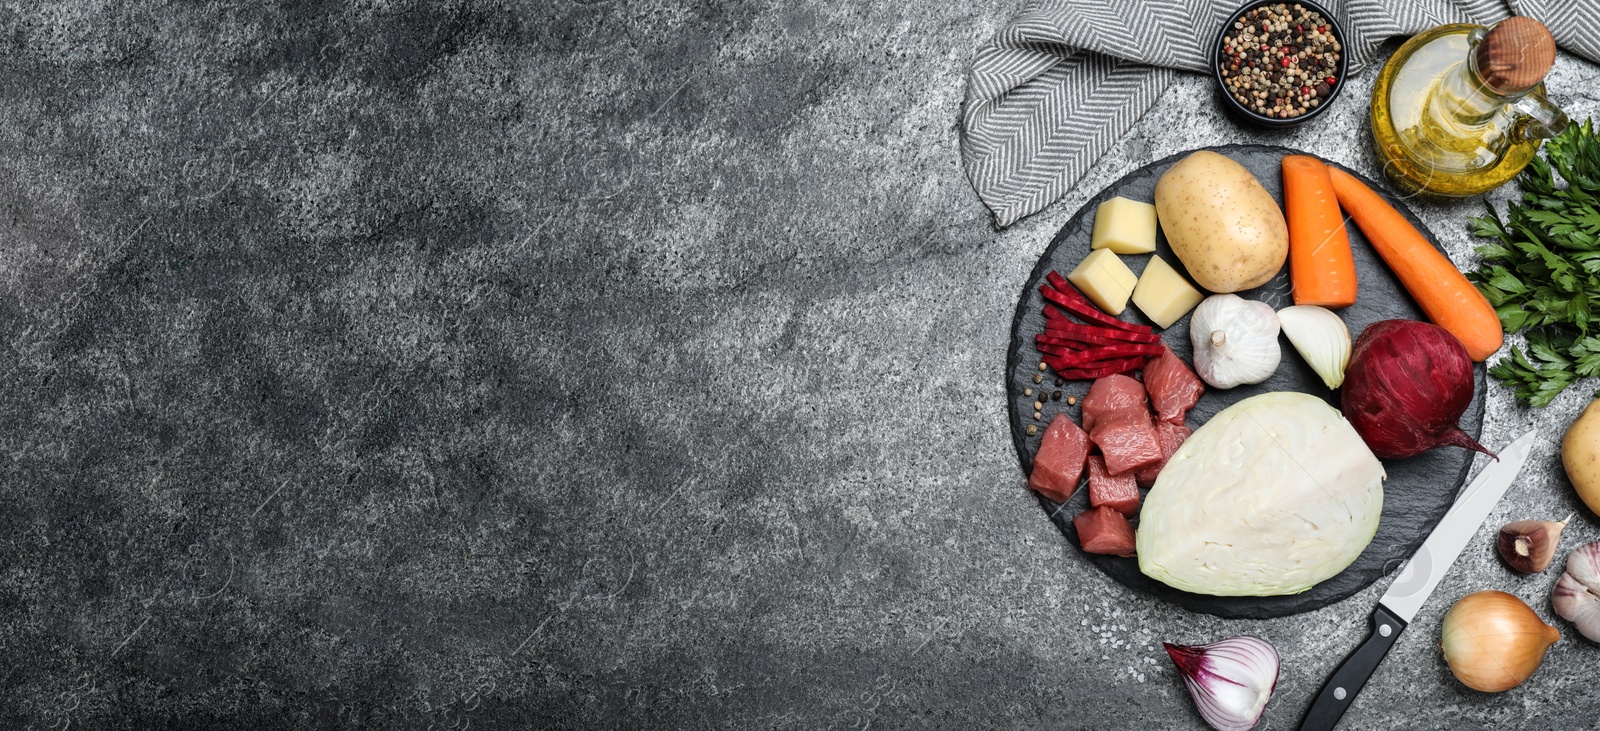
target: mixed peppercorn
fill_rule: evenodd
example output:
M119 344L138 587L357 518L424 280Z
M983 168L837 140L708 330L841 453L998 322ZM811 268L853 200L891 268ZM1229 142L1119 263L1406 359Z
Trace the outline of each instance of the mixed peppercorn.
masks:
M1064 400L1068 406L1076 405L1078 400L1075 396L1066 395L1062 388L1067 383L1065 379L1059 377L1054 379L1054 390L1049 387L1043 374L1035 373L1032 379L1033 383L1039 385L1037 391L1033 388L1023 388L1023 396L1031 403L1034 421L1042 421L1046 405L1051 402L1059 402ZM1025 430L1028 437L1036 436L1039 432L1039 427L1034 424L1027 424Z
M1225 35L1217 57L1227 92L1246 109L1269 118L1288 119L1306 114L1326 100L1340 81L1337 75L1342 48L1322 14L1298 4L1282 3L1258 7L1246 12Z

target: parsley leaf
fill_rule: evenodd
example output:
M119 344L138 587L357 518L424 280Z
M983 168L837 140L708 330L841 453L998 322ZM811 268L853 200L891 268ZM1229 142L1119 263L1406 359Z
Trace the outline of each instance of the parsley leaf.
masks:
M1513 347L1510 355L1490 365L1489 373L1513 389L1517 399L1543 408L1577 378L1600 376L1600 335L1590 335L1595 303L1600 301L1600 141L1590 120L1572 125L1545 144L1545 157L1535 157L1516 179L1523 195L1508 205L1504 218L1489 204L1486 215L1470 219L1473 234L1490 241L1477 248L1483 263L1467 275L1494 307L1507 333L1526 331L1527 351Z

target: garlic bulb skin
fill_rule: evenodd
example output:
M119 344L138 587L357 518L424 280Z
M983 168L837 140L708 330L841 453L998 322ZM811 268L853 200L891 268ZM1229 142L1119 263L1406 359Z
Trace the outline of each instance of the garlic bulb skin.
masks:
M1571 519L1570 514L1567 519L1562 521L1519 520L1504 525L1497 538L1497 549L1509 566L1522 573L1537 573L1545 570L1553 558L1563 529Z
M1582 545L1568 554L1565 571L1552 591L1552 606L1558 615L1574 624L1581 634L1593 641L1600 642L1600 542Z
M1234 294L1211 295L1196 307L1191 318L1190 329L1195 370L1202 380L1213 387L1225 389L1240 385L1260 383L1270 377L1281 361L1281 351L1278 341L1280 325L1276 312L1266 303L1244 299Z

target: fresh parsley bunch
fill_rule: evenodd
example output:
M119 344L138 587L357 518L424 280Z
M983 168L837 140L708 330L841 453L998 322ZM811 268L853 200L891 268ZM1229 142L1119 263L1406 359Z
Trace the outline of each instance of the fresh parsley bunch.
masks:
M1600 327L1591 335L1595 307L1600 306L1600 144L1590 120L1572 125L1545 144L1546 157L1535 157L1518 177L1522 198L1509 204L1503 221L1490 203L1487 216L1472 218L1473 233L1493 240L1477 249L1484 260L1478 269L1467 274L1494 307L1507 333L1526 329L1527 353L1513 346L1510 356L1490 365L1489 374L1514 388L1516 398L1542 408L1577 378L1600 375Z

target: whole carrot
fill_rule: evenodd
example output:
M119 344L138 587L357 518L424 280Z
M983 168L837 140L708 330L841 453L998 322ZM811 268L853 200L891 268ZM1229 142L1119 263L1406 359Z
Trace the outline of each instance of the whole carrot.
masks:
M1357 292L1357 274L1343 220L1326 165L1314 156L1290 155L1281 159L1285 207L1289 232L1290 270L1295 304L1339 308L1354 304Z
M1489 303L1444 254L1437 249L1392 206L1376 193L1349 174L1329 165L1328 172L1339 202L1431 321L1453 334L1461 341L1472 360L1482 362L1502 346L1505 337L1497 315Z

